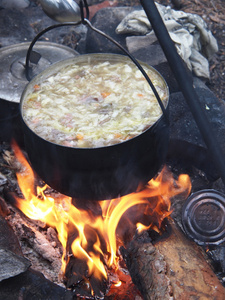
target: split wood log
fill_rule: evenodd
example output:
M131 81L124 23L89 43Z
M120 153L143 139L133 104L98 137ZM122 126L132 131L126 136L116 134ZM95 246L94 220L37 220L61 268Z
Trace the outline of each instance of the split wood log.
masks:
M198 245L184 235L174 222L170 221L170 232L168 236L163 236L152 244L147 232L138 239L134 239L126 250L122 251L130 274L134 282L139 288L145 300L163 300L172 299L177 300L200 299L221 300L225 299L225 289L214 272L202 250Z

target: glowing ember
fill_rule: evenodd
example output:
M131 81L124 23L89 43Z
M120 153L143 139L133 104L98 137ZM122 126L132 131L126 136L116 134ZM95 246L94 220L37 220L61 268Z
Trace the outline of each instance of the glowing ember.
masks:
M25 215L31 219L43 221L49 226L54 227L57 231L59 240L63 247L64 251L62 259L62 272L65 273L66 267L71 256L85 262L88 269L88 274L83 274L83 278L92 276L100 280L107 279L107 269L113 268L115 271L118 267L118 240L120 240L120 245L124 245L123 235L127 229L124 224L131 224L136 225L138 232L151 228L159 232L162 221L171 214L171 204L170 199L176 195L183 193L189 194L191 187L190 180L187 175L180 175L176 181L169 171L165 167L156 179L149 181L145 188L139 192L134 193L109 201L103 201L97 202L101 209L101 214L96 215L90 210L78 209L73 205L70 197L62 195L60 199L54 199L45 194L47 186L41 187L36 187L34 173L18 146L14 144L13 147L17 160L22 164L23 168L17 175L18 182L25 199L16 197L16 205ZM121 282L118 280L114 286L120 286ZM68 243L68 239L73 237L72 242Z

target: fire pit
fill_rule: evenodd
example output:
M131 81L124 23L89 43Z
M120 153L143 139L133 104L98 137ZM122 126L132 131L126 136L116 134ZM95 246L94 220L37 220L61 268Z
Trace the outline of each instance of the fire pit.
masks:
M170 198L175 209L185 201L191 190L191 183L188 175L180 175L176 180L169 171L164 168L157 178L149 182L146 188L123 197L109 201L86 203L85 207L79 207L74 200L75 207L71 203L71 198L62 195L43 184L39 177L33 177L33 172L19 148L15 144L13 147L16 157L12 152L4 151L4 161L9 164L9 169L8 179L11 183L4 187L4 197L9 204L7 209L2 198L1 211L13 228L21 243L24 255L32 262L32 268L44 274L51 281L45 280L46 288L58 294L67 293L67 297L93 297L102 298L119 297L132 300L135 294L137 298L156 295L164 295L165 299L171 295L179 297L182 295L199 295L206 292L201 279L205 271L210 278L210 286L207 278L203 279L210 288L210 296L217 284L216 297L223 294L223 289L218 279L208 264L201 250L193 241L186 239L184 235L172 220L168 222L165 218L173 215L170 205ZM26 284L28 278L38 278L38 284L42 285L40 275L31 270L24 273L24 268L29 268L29 261L21 261L22 267L18 265L19 250L16 257L16 264L25 292L36 297L36 290L33 285L29 288ZM186 284L180 292L177 283L183 282L186 272L194 273L200 281L195 282L194 290L189 294ZM16 274L9 271L6 276L12 277L1 283L3 295L6 291L4 287L4 282L11 282ZM13 238L14 234L5 232L4 249L8 244L8 240ZM189 264L184 266L182 261L177 258L182 252L182 257L189 260ZM128 274L128 270L141 293L133 286ZM181 209L176 209L175 219L179 222L176 214L181 214ZM16 181L14 177L15 169L19 170ZM14 287L15 293L22 288L17 285ZM19 208L28 218L16 210L15 205ZM214 245L204 244L203 249L208 248ZM186 271L180 272L180 266L186 267ZM170 265L171 273L167 271L166 264ZM122 255L128 267L123 266ZM153 290L147 288L149 284L154 286ZM66 285L67 291L62 287L63 281ZM195 266L197 259L199 268ZM173 281L174 273L177 281ZM58 288L51 282L57 283ZM14 250L10 248L5 252Z
M182 209L190 193L204 189L225 191L219 175L210 162L208 153L191 116L183 113L180 108L187 110L179 89L172 96L173 111L170 115L172 126L172 135L165 168L143 188L132 193L109 201L81 203L45 186L41 179L33 176L33 172L23 155L28 155L24 150L3 141L1 143L1 192L0 213L1 217L0 228L4 233L4 237L1 241L1 257L15 264L16 268L12 270L6 266L7 271L1 275L3 280L0 284L0 295L6 299L22 297L26 299L77 299L82 298L129 299L169 299L173 297L179 299L195 297L206 297L224 298L224 288L221 283L225 272L223 252L225 247L222 239L218 243L201 243L201 248L194 242L186 238L184 232L180 231L179 225L182 229ZM211 95L209 104L211 114L218 103L208 89L198 84L200 91ZM220 102L221 116L216 125L221 129L223 106ZM193 132L183 125L188 121ZM177 108L175 99L179 99L181 105ZM19 188L15 177L16 169L18 174ZM23 256L18 243L17 236L22 247ZM213 270L208 262L209 258L215 269ZM195 223L202 219L196 218ZM14 230L9 228L9 222ZM188 140L183 139L184 134Z

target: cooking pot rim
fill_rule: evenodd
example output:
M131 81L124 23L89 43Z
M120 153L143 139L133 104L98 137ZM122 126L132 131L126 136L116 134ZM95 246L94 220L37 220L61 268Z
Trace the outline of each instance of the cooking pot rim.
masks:
M165 108L165 112L162 112L161 116L149 127L143 131L139 134L129 139L115 144L97 147L89 148L91 147L72 147L59 144L49 141L46 139L35 133L25 121L23 117L23 110L22 104L27 93L30 87L37 83L40 78L44 78L49 75L54 74L56 70L60 70L61 68L76 62L77 61L84 58L99 58L103 59L105 56L108 60L117 59L127 59L127 61L132 62L127 55L122 54L106 53L91 53L89 54L83 54L63 60L54 63L37 75L31 79L31 80L25 87L21 95L20 101L19 106L20 104L20 113L22 121L25 125L27 127L32 131L32 133L40 139L53 145L63 149L75 149L81 151L106 149L115 147L119 145L126 144L136 139L142 135L147 131L154 128L158 123L161 119L165 117L165 118L169 127L168 120L168 116L163 115L168 112L169 96L169 88L163 76L153 67L144 62L137 60L141 65L150 68L153 72L157 73L163 82L164 85L167 92L166 106L164 102L163 104Z

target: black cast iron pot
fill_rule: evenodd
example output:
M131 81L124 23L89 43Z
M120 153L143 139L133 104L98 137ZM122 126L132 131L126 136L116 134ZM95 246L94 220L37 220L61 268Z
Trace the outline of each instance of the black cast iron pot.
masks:
M23 119L23 100L32 88L42 80L68 64L74 63L78 60L94 58L119 60L126 61L130 59L126 56L114 54L89 54L83 55L57 63L53 65L37 76L28 84L22 95L20 105L20 111L23 122L25 146L32 166L37 173L49 186L66 195L85 200L101 200L110 199L136 191L139 187L155 176L164 162L167 154L169 135L169 131L168 120L164 114L148 129L141 134L129 140L114 145L97 148L73 148L56 144L43 139L32 131ZM165 82L165 87L168 92L168 88Z

